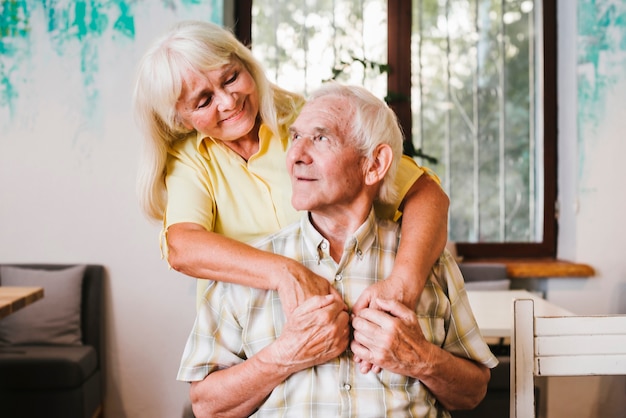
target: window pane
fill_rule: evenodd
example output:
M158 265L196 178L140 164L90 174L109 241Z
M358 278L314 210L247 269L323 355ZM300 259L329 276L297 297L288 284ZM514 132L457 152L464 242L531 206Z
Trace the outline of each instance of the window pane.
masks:
M413 141L416 148L439 161L432 168L439 174L451 200L450 217L450 239L462 242L540 242L543 217L537 215L543 204L540 194L542 160L538 154L542 148L541 135L537 135L539 113L535 112L540 71L535 56L541 43L536 40L535 21L540 18L538 7L528 0L413 0L412 57L412 81Z
M386 76L384 64L387 60L387 34L386 1L376 0L329 0L312 2L305 0L288 1L272 0L254 0L252 6L252 52L264 65L270 78L283 88L303 93L309 92L327 80L335 78L343 82L363 85L382 98L386 96Z
M475 243L477 248L494 244L506 244L488 251L500 253L506 246L506 254L527 254L518 244L528 245L530 254L553 251L553 238L554 227L544 223L544 217L555 213L544 205L544 183L549 200L553 198L551 167L547 166L549 179L544 176L544 147L553 151L551 130L544 126L543 114L552 108L543 105L553 93L549 84L545 95L543 89L544 66L549 66L543 60L543 3L547 1L547 12L553 20L553 0L412 0L411 53L396 54L391 67L392 76L411 66L411 109L400 117L411 131L413 147L430 158L418 160L438 173L451 200L449 238L460 243ZM331 78L364 85L380 97L387 96L387 69L379 64L387 62L387 13L404 16L404 2L384 0L335 0L315 1L253 0L252 5L252 51L267 67L269 77L283 87L305 93ZM398 91L391 93L401 96L409 92ZM550 132L544 145L544 131ZM395 7L387 11L388 2Z

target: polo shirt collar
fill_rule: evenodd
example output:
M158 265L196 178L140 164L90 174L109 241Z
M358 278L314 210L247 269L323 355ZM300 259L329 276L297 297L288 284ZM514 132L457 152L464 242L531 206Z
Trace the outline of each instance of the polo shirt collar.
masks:
M364 222L346 241L344 245L343 253L350 252L354 252L359 260L364 255L375 243L377 235L378 227L374 210L372 208L368 216ZM326 257L330 257L329 252L329 242L315 228L311 222L310 217L310 212L308 212L301 217L301 229L305 246L311 255L315 258L317 262Z

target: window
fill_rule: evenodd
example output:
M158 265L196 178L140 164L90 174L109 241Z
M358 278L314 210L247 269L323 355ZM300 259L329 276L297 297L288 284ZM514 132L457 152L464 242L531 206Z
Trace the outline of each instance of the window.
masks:
M468 258L499 257L555 257L556 250L556 0L330 0L311 3L306 1L247 0L238 2L236 31L241 40L252 45L252 51L265 64L269 75L281 86L305 93L330 78L363 85L388 101L397 113L407 137L405 152L436 171L451 199L449 238L456 241L459 253Z

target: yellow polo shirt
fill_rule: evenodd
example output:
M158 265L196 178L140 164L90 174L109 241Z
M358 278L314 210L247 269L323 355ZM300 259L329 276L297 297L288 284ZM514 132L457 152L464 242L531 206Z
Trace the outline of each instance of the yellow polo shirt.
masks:
M211 231L245 242L251 241L277 231L299 219L298 212L291 206L291 183L286 167L286 154L288 147L288 138L274 138L271 132L265 125L261 125L259 132L260 143L258 152L246 161L229 148L211 138L198 134L178 143L168 156L166 180L168 200L164 222L165 230L172 224L184 222L196 223ZM376 208L378 216L394 220L399 217L398 206L410 187L425 172L410 157L403 157L396 179L399 192L398 200L395 204ZM202 296L206 283L199 281L198 295Z

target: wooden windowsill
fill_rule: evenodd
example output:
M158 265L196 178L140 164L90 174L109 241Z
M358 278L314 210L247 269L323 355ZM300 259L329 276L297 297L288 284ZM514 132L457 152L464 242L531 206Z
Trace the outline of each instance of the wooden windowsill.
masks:
M577 263L561 260L547 258L529 259L508 259L491 258L487 259L469 259L463 260L463 263L492 263L505 264L507 268L507 277L518 279L533 278L586 278L595 276L595 270L587 264Z

